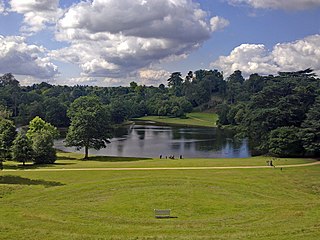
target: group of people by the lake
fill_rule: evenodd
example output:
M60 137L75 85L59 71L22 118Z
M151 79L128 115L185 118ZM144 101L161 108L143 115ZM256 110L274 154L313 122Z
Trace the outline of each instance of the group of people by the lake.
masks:
M165 158L166 159L170 158L168 159L175 159L175 156L173 155L168 156L170 157L167 156L163 157L162 153L160 156L160 159ZM181 155L180 154L179 159L183 159L183 156Z
M273 166L274 168L273 161L271 159L270 161L266 161L268 167L269 166Z
M272 160L268 161L266 161L267 166L270 166L275 168L275 165L274 165ZM280 167L280 170L283 171L283 167Z

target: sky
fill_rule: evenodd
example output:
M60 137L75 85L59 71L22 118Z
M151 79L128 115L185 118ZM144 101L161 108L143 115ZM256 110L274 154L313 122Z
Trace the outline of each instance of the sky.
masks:
M216 69L223 72L225 79L236 70L240 70L246 79L250 74L256 73L263 75L276 74L280 71L295 71L311 68L320 76L320 0L0 0L0 75L10 72L19 80L21 85L29 85L42 82L59 85L128 86L133 80L139 84L156 86L166 82L172 72L181 72L184 77L188 72L203 69Z

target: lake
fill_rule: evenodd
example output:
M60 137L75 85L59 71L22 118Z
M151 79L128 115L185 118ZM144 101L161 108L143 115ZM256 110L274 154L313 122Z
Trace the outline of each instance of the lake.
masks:
M185 158L243 158L251 156L247 140L243 140L239 141L235 139L234 135L231 131L214 128L186 127L170 126L159 126L149 122L137 122L129 126L123 127L116 130L110 144L104 149L98 150L90 149L88 153L95 155L119 156L134 157L145 157L158 158L161 154L163 157L173 155L177 158L181 155ZM71 152L79 152L73 147L65 147L62 139L55 141L55 147L61 150Z

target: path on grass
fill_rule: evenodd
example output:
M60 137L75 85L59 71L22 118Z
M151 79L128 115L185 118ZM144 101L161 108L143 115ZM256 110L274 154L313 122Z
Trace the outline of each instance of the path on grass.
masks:
M217 170L238 169L259 169L274 168L278 169L283 168L288 168L303 167L307 166L320 165L320 160L315 162L303 164L285 165L279 165L274 167L266 166L239 166L211 167L159 167L137 168L134 167L130 168L111 168L113 167L107 168L63 168L49 169L51 168L35 169L7 169L9 170L4 169L3 172L29 171L39 171L43 172L60 171L140 171L161 170Z

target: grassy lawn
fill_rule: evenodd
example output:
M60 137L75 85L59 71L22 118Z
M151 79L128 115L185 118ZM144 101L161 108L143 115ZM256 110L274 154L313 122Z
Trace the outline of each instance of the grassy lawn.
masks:
M82 160L84 154L74 153L58 152L58 160L55 164L44 166L51 169L62 169L89 168L130 168L147 168L170 167L217 167L240 166L266 166L266 161L272 160L275 166L282 165L301 164L314 162L314 159L290 158L276 158L260 156L259 157L243 158L211 159L186 159L178 160L180 159L171 160L173 159L145 158L123 157L101 156L91 156L89 160ZM25 167L15 162L6 161L4 165L5 169L21 170L28 169L43 168L43 165L37 166L27 162Z
M162 123L171 124L181 125L190 126L212 127L215 127L218 119L218 115L213 113L188 113L186 119L176 118L165 117L153 116L145 116L147 117L138 118L138 120L151 121Z
M0 239L87 239L193 239L275 239L279 240L310 239L320 239L320 165L306 167L279 169L275 168L261 169L197 170L111 171L60 171L48 172L30 171L0 172ZM196 159L170 160L102 157L87 161L81 161L78 154L59 153L59 160L52 168L133 167L180 166L238 166L242 164L265 164L266 158L230 159L216 159L212 160ZM165 219L154 219L153 208L170 208L177 218ZM293 159L275 160L285 164L305 163L313 160ZM6 162L5 169L15 168L14 163Z

